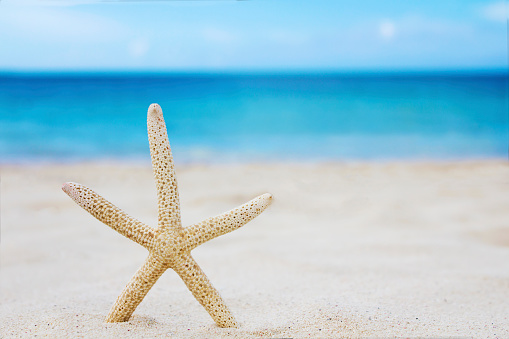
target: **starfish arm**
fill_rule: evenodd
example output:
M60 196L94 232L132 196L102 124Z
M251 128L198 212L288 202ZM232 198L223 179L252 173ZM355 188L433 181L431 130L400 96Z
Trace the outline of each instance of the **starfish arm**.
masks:
M173 267L175 271L182 279L197 301L203 306L219 327L238 327L238 324L217 291L213 286L199 266L189 253L179 258Z
M165 272L167 268L159 258L151 253L142 265L131 279L115 302L106 318L106 322L124 322L129 320L132 314L161 275Z
M171 230L176 230L181 228L180 206L179 197L171 149L168 139L166 127L161 108L158 104L151 104L148 110L147 119L147 125L152 163L156 184L158 199L158 216L159 232L165 232Z
M155 242L155 234L153 229L145 224L130 216L89 188L80 184L69 182L63 185L62 189L66 193L79 205L100 221L126 237L149 249L153 247Z
M188 249L189 251L206 242L221 235L228 233L243 226L260 214L269 206L272 201L272 195L267 193L266 193L236 208L214 217L209 218L203 221L188 227L184 228L184 235L188 240Z

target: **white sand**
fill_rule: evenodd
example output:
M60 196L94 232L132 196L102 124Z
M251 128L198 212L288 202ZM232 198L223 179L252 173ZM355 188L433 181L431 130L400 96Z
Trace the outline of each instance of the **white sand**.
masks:
M156 224L156 197L151 168L122 164L49 165L45 166L4 166L1 170L0 337L63 337L110 338L167 336L186 337L241 337L445 336L509 337L509 164L500 160L462 163L321 164L220 165L177 167L184 226L234 207L261 193L270 192L276 197L273 205L259 217L241 229L212 241L193 251L193 255L219 291L242 326L238 329L219 329L173 271L167 271L145 298L127 324L105 324L104 319L115 299L145 258L147 250L121 236L86 213L60 190L62 182L73 181L89 186L132 215L152 225Z

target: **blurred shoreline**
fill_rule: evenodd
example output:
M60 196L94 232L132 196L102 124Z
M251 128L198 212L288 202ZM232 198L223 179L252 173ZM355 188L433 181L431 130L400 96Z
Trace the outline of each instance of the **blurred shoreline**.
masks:
M509 157L495 157L481 157L458 158L390 158L368 159L357 158L339 159L254 159L247 160L231 159L175 159L175 164L178 168L209 167L222 167L265 166L269 167L274 166L290 167L295 166L327 166L331 165L336 166L364 165L368 166L399 165L459 165L500 163L501 164L509 164ZM42 159L28 159L4 162L0 162L0 170L10 168L53 167L58 168L62 168L78 166L99 166L118 166L122 168L130 167L135 168L151 168L151 161L149 157L142 158L109 158L54 160Z

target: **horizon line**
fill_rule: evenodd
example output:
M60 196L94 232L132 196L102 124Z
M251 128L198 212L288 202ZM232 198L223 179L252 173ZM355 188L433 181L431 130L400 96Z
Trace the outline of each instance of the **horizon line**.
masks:
M268 69L0 69L0 76L19 75L122 75L150 75L154 76L159 75L252 75L354 75L394 75L445 74L449 75L472 74L499 74L504 73L509 76L509 67L504 67L450 68L383 68L379 69L371 68L344 69L316 68L288 69L266 68Z

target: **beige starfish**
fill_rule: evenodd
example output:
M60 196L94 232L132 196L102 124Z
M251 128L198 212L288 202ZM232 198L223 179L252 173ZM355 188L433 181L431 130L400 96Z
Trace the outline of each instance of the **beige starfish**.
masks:
M205 220L185 228L181 226L180 206L173 161L162 111L159 105L153 103L148 110L147 124L152 162L158 197L158 227L154 229L130 216L89 188L76 183L65 183L62 188L74 201L95 217L121 234L145 247L149 252L148 257L126 286L111 309L106 319L107 322L121 322L128 321L134 311L157 280L169 267L178 274L195 297L220 327L237 327L237 323L217 291L191 255L193 249L209 240L239 228L260 214L272 201L271 194L264 194L236 208L217 216Z

